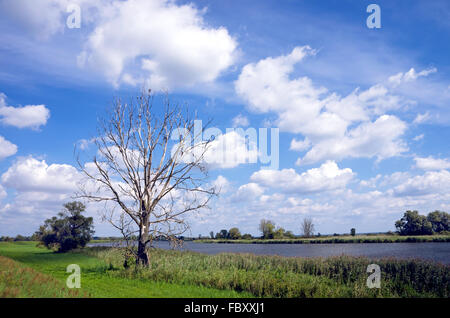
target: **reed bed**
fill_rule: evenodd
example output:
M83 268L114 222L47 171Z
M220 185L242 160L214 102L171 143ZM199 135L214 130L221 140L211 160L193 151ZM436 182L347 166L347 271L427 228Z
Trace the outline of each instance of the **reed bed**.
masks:
M449 280L450 276L450 266L422 260L403 260L388 258L374 260L363 257L344 256L323 258L292 258L276 256L261 256L250 254L225 253L216 255L207 255L193 252L152 249L150 253L151 267L147 269L138 268L122 269L121 251L113 248L96 247L88 249L86 252L102 259L109 265L105 269L109 274L125 277L184 284L194 284L214 288L248 292L257 297L441 297L448 298L450 294ZM377 263L381 269L381 288L370 289L365 285L368 277L367 265Z

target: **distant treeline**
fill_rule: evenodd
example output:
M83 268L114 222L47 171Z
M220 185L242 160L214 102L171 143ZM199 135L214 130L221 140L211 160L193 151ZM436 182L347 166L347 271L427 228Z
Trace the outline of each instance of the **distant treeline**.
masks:
M22 241L35 241L36 239L32 236L27 236L17 235L16 237L2 236L0 238L0 242L5 242Z
M290 240L302 238L323 237L320 233L314 234L314 225L311 218L305 218L300 225L302 234L296 235L291 231L287 231L281 227L276 227L274 221L263 219L261 220L258 229L262 235L255 237L250 234L242 234L238 228L234 227L228 230L223 229L216 233L211 231L209 237L203 237L199 234L199 239L218 240L253 240L257 239L262 240ZM441 211L436 211L428 213L428 215L420 215L418 211L413 211L407 210L401 219L395 222L396 232L378 233L373 235L383 234L388 235L414 236L440 234L448 235L450 230L449 222L450 218L449 213ZM356 236L356 228L351 228L348 234L341 234L335 233L332 235L324 235L327 237L334 236L347 235ZM392 241L392 239L384 238L378 240ZM317 243L323 243L328 242L322 239ZM330 242L337 242L337 239L329 239ZM367 239L367 241L374 242L374 239ZM396 239L396 241L405 241L407 240ZM350 242L350 239L345 239L345 242ZM356 239L359 243L362 238ZM417 241L417 239L409 238L408 239ZM305 242L303 239L299 243ZM309 240L313 243L316 242Z

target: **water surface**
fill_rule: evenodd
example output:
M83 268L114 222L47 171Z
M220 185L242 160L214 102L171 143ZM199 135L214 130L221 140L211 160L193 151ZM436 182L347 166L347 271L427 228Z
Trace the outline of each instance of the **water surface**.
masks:
M228 244L206 243L196 243L188 241L184 243L182 250L186 250L208 254L216 254L225 252L240 253L251 253L259 255L276 255L290 257L323 257L344 255L357 256L364 256L372 258L391 257L404 259L413 258L420 258L448 264L450 264L450 243L446 242L412 243L353 243L331 244ZM170 249L169 242L155 242L154 247L165 249ZM87 246L111 246L112 243L92 243Z

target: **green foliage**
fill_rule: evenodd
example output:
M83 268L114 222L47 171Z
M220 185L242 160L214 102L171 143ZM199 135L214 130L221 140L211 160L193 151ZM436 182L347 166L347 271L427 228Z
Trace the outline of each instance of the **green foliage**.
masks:
M228 231L226 229L222 229L220 232L216 233L216 238L219 239L226 239L228 236Z
M433 211L435 212L430 212L427 216L427 220L431 223L432 227L432 231L436 233L441 233L450 231L450 214L442 211Z
M428 214L428 216L420 215L417 210L412 211L408 210L401 219L395 222L395 226L397 229L400 235L429 235L435 233L441 233L449 230L449 214L445 212L436 211Z
M251 240L252 239L252 235L247 233L245 234L243 234L241 238L245 240Z
M274 238L274 235L275 223L272 221L264 219L263 218L260 222L259 229L262 234L262 238L266 239L270 239Z
M241 237L241 234L238 228L234 227L230 229L228 233L228 237L226 237L233 240L242 238Z
M84 217L81 213L85 211L85 206L80 202L65 203L63 212L58 213L58 217L52 217L51 219L47 219L37 232L35 233L35 237L39 239L39 241L49 249L53 249L59 252L66 252L70 250L85 246L92 238L94 232L93 227L93 221L92 217Z
M284 237L292 239L296 237L295 236L292 231L287 231L284 233Z
M278 228L277 228L273 235L273 238L276 239L281 239L285 237L285 232L284 228L280 227Z

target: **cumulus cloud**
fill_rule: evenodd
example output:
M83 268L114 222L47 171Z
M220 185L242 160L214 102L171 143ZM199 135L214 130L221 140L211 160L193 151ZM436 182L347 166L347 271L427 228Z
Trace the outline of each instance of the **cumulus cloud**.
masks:
M237 191L233 197L233 199L240 202L258 199L264 193L264 189L259 185L256 183L249 183L243 185L239 187Z
M353 171L350 168L340 169L334 161L327 161L318 168L313 168L299 174L293 169L271 170L261 170L253 173L250 179L254 182L260 185L278 189L284 192L290 192L302 194L311 193L315 193L343 188L353 179L354 175Z
M238 115L232 119L233 128L234 127L247 127L249 125L249 121L247 117L240 114Z
M65 193L77 190L76 189L76 183L79 179L79 174L76 168L70 165L64 164L54 164L48 165L45 160L39 160L32 157L18 159L1 177L1 181L3 185L21 192L44 192Z
M216 189L218 191L222 194L227 193L230 187L230 183L228 180L228 179L221 175L220 175L213 181L213 185Z
M114 3L102 8L103 15L95 26L94 30L89 36L84 49L78 57L79 64L97 68L104 73L108 80L115 85L126 83L134 85L139 84L146 84L154 89L168 88L193 85L199 83L212 82L234 62L237 43L229 34L226 28L222 27L215 28L206 24L203 19L203 11L198 10L193 4L176 5L173 1L163 0L129 0Z
M5 137L0 136L0 160L13 155L17 152L18 148L16 145L10 142L4 138Z
M450 160L448 159L442 159L434 158L431 156L427 156L429 157L418 157L414 158L415 162L415 167L424 170L437 170L450 169Z
M50 111L43 105L29 105L21 107L17 107L7 106L5 101L6 97L4 94L0 93L0 122L5 125L13 126L19 128L28 128L37 129L41 126L46 124L50 116Z
M399 155L409 149L401 137L407 128L406 124L395 116L387 115L383 115L373 122L369 122L363 123L355 128L348 131L344 137L332 138L326 139L318 142L307 152L305 156L297 161L297 165L313 163L322 160L331 158L337 160L348 157L359 158L368 158L375 157L379 160Z
M398 155L408 150L401 138L406 129L406 124L393 115L386 115L387 111L398 110L409 103L403 98L393 95L385 85L377 84L365 90L356 89L344 98L335 93L329 93L326 88L317 86L307 77L290 78L290 74L294 71L294 66L309 55L314 55L315 51L308 46L295 48L290 54L273 58L271 57L244 66L238 79L235 83L235 89L238 95L246 101L251 111L262 113L274 113L278 116L274 124L278 125L282 131L301 134L306 138L301 142L295 139L291 142L291 149L301 151L311 148L302 160L301 158L297 163L311 163L323 160L337 160L348 157L375 157L379 160ZM408 80L422 76L415 73L405 75Z
M39 2L24 0L11 1L5 0L0 2L0 7L4 14L8 15L10 19L12 19L23 29L40 39L47 39L51 36L59 32L62 32L64 25L62 17L67 7L68 1L62 0L40 0Z
M394 187L392 191L394 195L399 196L422 196L432 194L448 194L448 189L450 189L450 172L446 170L440 171L430 171L425 173L425 174L412 177L395 187Z
M308 138L304 138L304 140L296 140L295 138L293 139L292 140L290 146L290 150L299 151L303 151L308 149L311 147L311 143L309 139Z
M0 203L2 199L4 199L7 195L6 190L2 187L4 186L0 185Z

